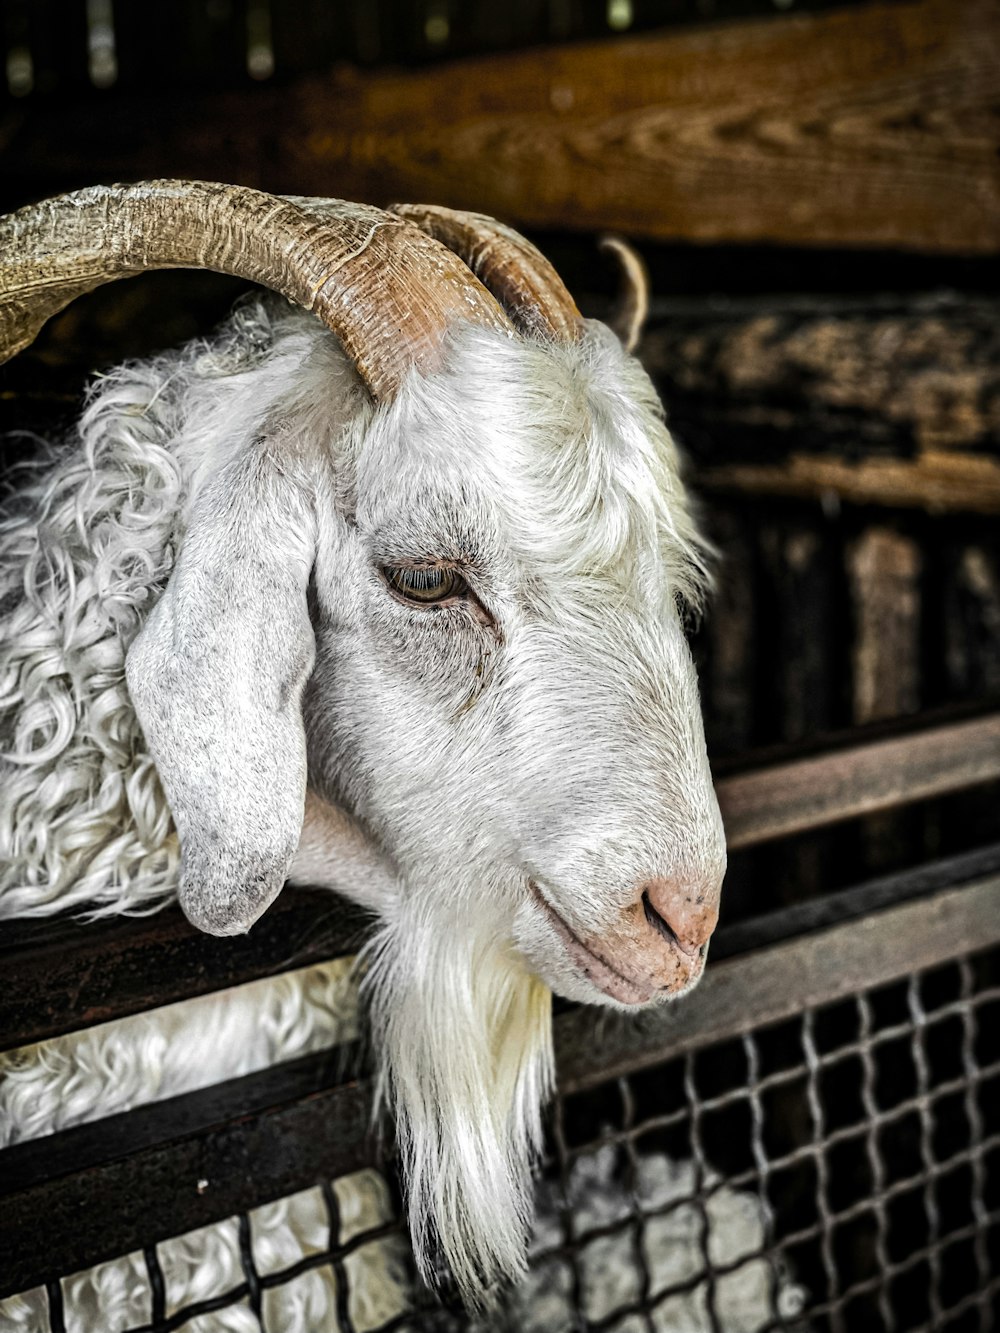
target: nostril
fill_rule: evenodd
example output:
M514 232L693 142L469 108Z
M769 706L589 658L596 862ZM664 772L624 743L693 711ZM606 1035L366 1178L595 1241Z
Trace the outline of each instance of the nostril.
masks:
M642 895L642 903L646 919L655 929L682 952L691 957L696 957L700 950L701 945L693 945L680 939L668 921L653 907L648 891L644 891Z
M696 886L664 878L647 881L642 887L641 898L646 919L659 933L669 940L683 953L690 957L697 957L707 944L717 921L718 894L699 891Z

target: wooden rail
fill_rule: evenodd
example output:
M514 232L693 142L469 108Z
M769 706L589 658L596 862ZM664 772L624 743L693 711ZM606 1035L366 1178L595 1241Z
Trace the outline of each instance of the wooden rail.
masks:
M364 912L326 891L287 888L248 936L219 939L192 930L175 906L153 916L92 926L62 919L6 923L0 945L0 1051L105 1021L356 951L370 919ZM951 792L1000 777L1000 712L916 729L906 736L890 736L833 746L823 754L777 760L718 779L717 787L731 847L741 847L915 800Z
M659 301L639 354L659 388L680 441L695 444L697 487L715 492L813 497L856 504L1000 514L1000 457L989 405L1000 392L1000 301L994 296L923 294L907 297L823 295Z
M628 39L475 58L425 70L362 72L348 65L283 86L205 96L148 90L27 111L17 106L0 118L5 208L61 187L159 175L219 178L285 193L335 195L383 204L399 197L489 211L513 223L537 228L616 229L654 239L906 248L955 254L996 254L1000 249L1000 166L996 153L1000 11L996 0L920 0L685 29Z
M752 846L768 840L1000 778L1000 714L978 720L951 724L907 737L882 740L828 754L778 764L720 780L716 787L730 849Z

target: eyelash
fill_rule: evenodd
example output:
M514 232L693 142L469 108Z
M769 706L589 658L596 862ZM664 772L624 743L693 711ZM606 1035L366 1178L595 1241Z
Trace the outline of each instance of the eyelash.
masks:
M408 603L422 607L439 605L469 594L468 584L456 570L446 566L382 566L381 573L391 591Z
M379 571L391 594L406 605L425 610L429 608L449 606L462 602L478 623L495 634L499 633L493 616L458 571L448 565L428 565L424 566L381 566Z

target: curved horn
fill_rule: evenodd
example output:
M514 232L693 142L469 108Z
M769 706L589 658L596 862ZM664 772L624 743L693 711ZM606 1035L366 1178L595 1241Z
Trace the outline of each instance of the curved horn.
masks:
M458 319L511 333L511 324L496 301L458 259L421 230L380 209L340 201L285 198L242 187L204 182L164 180L86 189L25 207L0 222L0 363L30 343L46 320L78 296L104 283L151 269L187 267L208 269L252 280L275 290L319 316L343 344L375 398L390 397L411 365L433 368L442 340Z
M623 239L615 235L605 235L599 242L599 248L615 260L619 269L620 291L614 308L607 322L617 335L629 353L634 351L640 340L649 310L649 279L647 269L640 255Z
M481 282L503 305L520 331L560 340L573 340L582 331L582 318L572 297L554 268L535 246L513 229L488 216L431 205L397 204L390 206L390 211L414 223L461 258Z

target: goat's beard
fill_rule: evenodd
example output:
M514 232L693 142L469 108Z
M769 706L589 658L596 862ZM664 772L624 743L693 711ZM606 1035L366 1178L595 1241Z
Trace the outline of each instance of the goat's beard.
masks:
M500 1284L523 1273L533 1213L533 1172L542 1148L542 1110L554 1084L551 1024L551 994L487 922L432 914L406 906L385 923L366 951L364 989L379 1058L378 1104L394 1111L414 1252L422 1278L433 1284L438 1254L442 1256L466 1302L474 1306L490 1306Z

